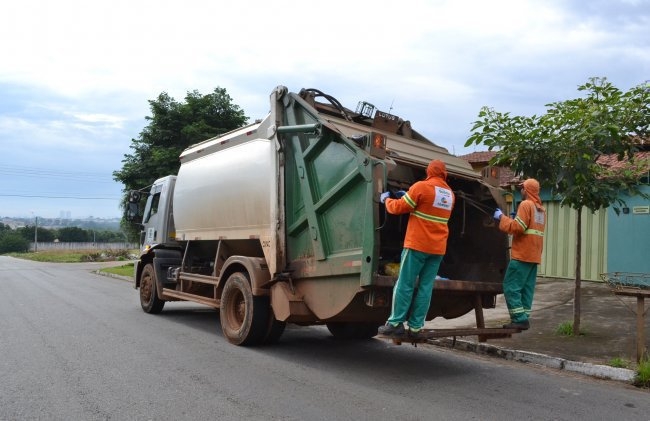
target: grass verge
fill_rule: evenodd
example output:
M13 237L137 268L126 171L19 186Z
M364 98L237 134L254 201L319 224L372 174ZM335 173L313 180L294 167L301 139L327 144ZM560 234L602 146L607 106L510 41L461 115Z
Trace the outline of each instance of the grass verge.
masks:
M124 265L120 266L105 268L100 269L100 272L110 273L112 274L129 277L133 277L134 273L134 263L129 263Z
M30 260L43 262L64 263L95 262L129 260L131 255L135 253L131 250L99 250L93 249L91 250L51 250L23 253L9 253L8 255L13 257Z
M608 363L609 366L616 368L629 368L630 366L630 362L620 357L616 357L611 359Z

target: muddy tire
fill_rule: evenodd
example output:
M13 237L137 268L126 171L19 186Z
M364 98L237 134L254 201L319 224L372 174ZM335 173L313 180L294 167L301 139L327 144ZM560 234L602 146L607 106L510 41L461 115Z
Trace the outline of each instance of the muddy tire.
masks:
M250 281L245 273L237 272L229 276L224 286L221 297L220 314L220 322L224 335L229 342L236 345L255 345L261 343L265 338L269 329L270 305L267 297L256 297L252 295Z
M147 264L143 269L141 276L139 289L140 291L140 301L142 309L147 313L152 314L157 314L161 312L164 306L165 301L158 298L157 293L156 278L155 271L152 264Z
M363 323L341 322L328 322L326 325L331 334L337 339L348 340L364 340L369 339L377 335L379 325L375 323Z

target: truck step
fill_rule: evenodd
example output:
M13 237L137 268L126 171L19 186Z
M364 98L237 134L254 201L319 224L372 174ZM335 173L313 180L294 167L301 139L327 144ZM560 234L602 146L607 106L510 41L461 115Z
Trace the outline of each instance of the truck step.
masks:
M410 343L414 345L418 343L426 343L432 339L449 337L478 336L482 339L508 338L513 334L520 333L522 329L506 328L452 328L450 329L422 329L418 338L412 338L407 335L399 336L394 336L378 335L375 337L382 339L390 340L397 345L401 345L402 342Z
M190 301L206 305L211 307L218 308L220 307L220 299L212 299L210 298L182 292L167 288L163 288L163 296L174 299L179 300L186 301Z

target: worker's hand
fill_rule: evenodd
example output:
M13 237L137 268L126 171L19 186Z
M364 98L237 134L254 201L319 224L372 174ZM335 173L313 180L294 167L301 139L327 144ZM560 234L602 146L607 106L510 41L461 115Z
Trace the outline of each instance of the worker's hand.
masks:
M399 199L403 197L406 193L405 191L401 190L398 191L394 193L395 198Z
M493 218L498 221L500 221L500 219L503 214L503 213L498 207L494 213Z
M386 197L387 199L390 195L390 192L382 192L380 196L380 201L381 203L385 203Z

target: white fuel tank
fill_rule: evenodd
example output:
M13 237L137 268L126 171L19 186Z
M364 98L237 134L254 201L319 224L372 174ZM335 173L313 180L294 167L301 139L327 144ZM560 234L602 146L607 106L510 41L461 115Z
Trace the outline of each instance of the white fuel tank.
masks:
M275 150L271 140L256 138L249 139L240 137L210 145L203 145L203 149L194 148L192 159L181 164L175 188L173 208L177 240L186 240L249 239L247 238L269 235L272 221L272 198L276 196L272 192L277 184L276 177ZM196 156L203 152L207 153L203 156Z

